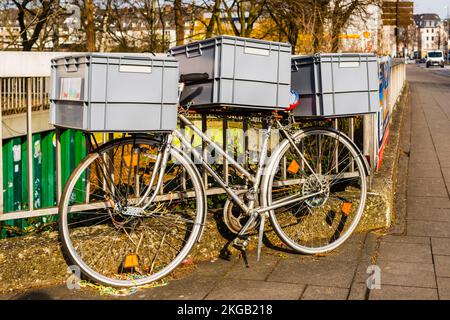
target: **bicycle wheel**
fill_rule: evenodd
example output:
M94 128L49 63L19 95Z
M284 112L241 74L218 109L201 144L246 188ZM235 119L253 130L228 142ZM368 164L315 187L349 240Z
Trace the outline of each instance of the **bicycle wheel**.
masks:
M311 129L298 132L292 137L297 149L292 146L287 140L283 142L269 167L269 171L265 185L266 205L281 202L288 197L298 195L299 198L319 193L320 194L270 212L270 220L276 233L284 243L296 251L308 254L322 253L333 250L343 243L352 233L356 228L364 210L366 198L366 174L364 164L357 149L339 132L326 129ZM299 155L298 150L303 154L304 159Z
M86 276L105 285L117 287L126 287L143 285L164 277L176 268L188 255L199 236L204 219L204 201L202 185L197 173L190 161L179 150L172 148L162 180L162 184L158 186L151 180L158 181L160 171L157 165L158 143L148 138L126 138L113 141L91 153L82 161L69 178L62 195L59 208L60 220L59 226L63 249L70 260L81 269ZM141 201L144 195L148 195L145 201Z

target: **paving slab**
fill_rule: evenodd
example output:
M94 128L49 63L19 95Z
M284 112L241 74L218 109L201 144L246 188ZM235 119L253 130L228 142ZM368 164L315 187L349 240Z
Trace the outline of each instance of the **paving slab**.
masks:
M438 197L429 197L416 196L412 197L408 197L407 200L407 206L408 210L411 209L417 209L417 210L425 208L450 208L450 200L448 196Z
M230 261L222 259L216 259L216 260L198 263L196 270L194 271L197 276L208 277L216 277L219 275L223 275L229 272L234 265L242 262L238 259L234 259Z
M434 268L433 264L411 263L401 262L383 261L378 263L381 270L381 279L382 285L390 285L405 286L429 288L436 288L436 284Z
M450 168L450 151L440 151L442 152L438 152L438 157L440 161L440 164L442 168Z
M438 293L436 289L428 288L406 287L398 286L382 285L381 289L377 290L371 290L369 296L369 300L438 300Z
M397 243L387 242L382 242L379 249L378 260L376 261L386 261L407 262L420 263L431 264L433 263L432 259L431 246L428 244Z
M194 273L193 275L186 278L172 281L167 286L141 290L137 296L130 296L130 299L137 299L160 300L170 299L181 300L197 300L204 299L216 286L219 282L221 278L203 277Z
M346 289L333 287L331 287L309 286L308 285L302 296L300 300L346 300L350 290Z
M406 236L400 235L402 236L396 235L388 235L381 238L384 243L401 243L422 244L430 244L430 239L429 237L415 236Z
M437 279L439 298L441 300L450 300L450 278L446 278L438 277Z
M407 214L408 220L418 220L429 221L446 222L450 222L450 209L442 209L428 208L416 209L418 208L414 209L415 210L409 209L407 210Z
M350 294L349 292L348 300L366 300L366 295L368 290L367 285L366 283L353 283L350 289Z
M227 278L239 279L252 280L259 280L264 281L268 277L275 267L278 262L281 258L273 255L264 255L258 263L255 257L255 255L249 256L249 262L250 266L248 269L242 261L234 264L226 275Z
M412 196L439 197L444 197L448 195L446 189L444 181L442 178L415 178L409 177L408 182L407 191L408 197Z
M338 248L331 252L324 255L321 259L325 259L329 261L357 261L360 257L360 253L364 245L364 241L357 241L348 241Z
M237 279L225 279L217 285L217 287L205 298L208 300L298 300L302 294L305 287L305 285L268 282Z
M449 189L450 181L450 166L448 167L443 167L441 168L445 183L446 183L447 189Z
M431 238L432 252L436 255L446 255L450 256L450 238Z
M410 160L410 165L414 167L427 167L427 166L435 168L440 168L438 159L439 160L435 149L431 147L428 149L423 149L419 151L414 147L416 147L416 143L412 143L411 147ZM431 138L430 141L426 144L430 144L432 143Z
M409 176L415 178L442 178L442 174L440 166L437 164L433 166L432 165L428 166L420 165L421 164L417 164L413 165L409 165Z
M448 222L425 221L413 220L407 220L407 229L408 235L414 236L437 237L441 237L450 238L450 223Z
M331 261L325 258L325 259L314 260L307 262L301 262L294 260L281 260L267 280L271 282L281 282L305 284L311 285L336 287L345 288L350 288L357 263L356 261Z
M434 255L434 260L436 276L441 277L450 277L450 256L448 256Z

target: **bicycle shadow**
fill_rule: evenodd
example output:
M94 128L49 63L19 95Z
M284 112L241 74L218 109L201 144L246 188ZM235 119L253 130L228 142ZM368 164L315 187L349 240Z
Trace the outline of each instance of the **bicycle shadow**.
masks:
M226 244L222 248L219 254L219 258L230 262L235 255L231 250L233 247L233 242L237 235L230 231L226 225L223 220L223 216L222 211L218 210L212 214L212 216L216 224L217 229L222 237L227 240ZM267 235L267 232L275 232L272 230L268 230L264 232L263 239L263 244L266 248L283 253L289 254L304 255L289 248L279 246L271 241ZM258 235L258 230L252 230L250 236L254 237Z

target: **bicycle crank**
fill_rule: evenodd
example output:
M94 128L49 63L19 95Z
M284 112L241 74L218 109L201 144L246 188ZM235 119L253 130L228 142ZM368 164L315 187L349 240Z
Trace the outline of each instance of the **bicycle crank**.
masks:
M228 199L225 203L223 211L223 220L228 229L234 234L238 234L242 230L244 226L247 222L249 220L250 216L244 212L237 206L233 202ZM254 230L258 227L259 223L258 219L255 219L249 226L246 230L244 234L247 235L253 230ZM241 194L240 198L244 198L245 194ZM255 204L258 208L258 202L256 199Z

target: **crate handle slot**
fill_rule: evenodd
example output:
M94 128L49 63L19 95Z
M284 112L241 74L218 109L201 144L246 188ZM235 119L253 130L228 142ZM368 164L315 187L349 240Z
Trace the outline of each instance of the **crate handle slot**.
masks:
M78 58L70 57L64 59L64 64L66 72L76 72L78 71L79 63Z
M339 68L359 68L361 63L360 61L347 62L339 61Z
M245 47L244 49L244 53L247 54L253 55L266 56L270 56L270 50L268 49L253 48L249 47Z
M244 40L244 54L256 55L263 56L270 56L271 50L271 46L269 47L270 49L266 49L250 47L247 46L247 40Z
M119 72L124 73L145 73L149 74L152 73L153 67L154 62L152 58L151 62L151 65L145 65L147 66L132 64L127 64L122 63L122 57L120 57L119 60ZM137 60L148 61L148 59L146 58L137 57L132 59ZM123 57L123 59L127 59L127 57Z
M199 43L195 45L190 47L189 45L187 46L186 47L186 52L185 50L186 56L187 58L191 58L200 56L202 55L202 51L201 44ZM193 52L194 54L190 53ZM198 54L195 54L196 53Z

